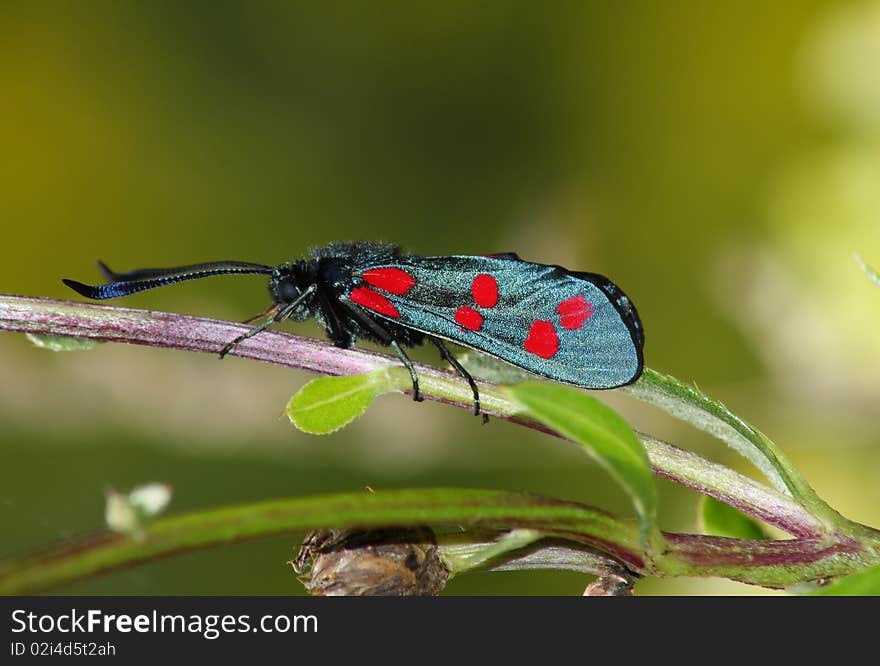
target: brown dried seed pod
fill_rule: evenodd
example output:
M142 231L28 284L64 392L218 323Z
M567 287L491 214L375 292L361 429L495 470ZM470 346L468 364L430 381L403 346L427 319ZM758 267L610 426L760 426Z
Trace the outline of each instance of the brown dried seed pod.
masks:
M635 580L633 577L627 574L622 573L620 574L609 574L600 576L586 586L583 596L634 596L633 587Z
M369 530L324 530L312 532L307 535L299 552L291 564L298 574L309 573L301 578L311 594L326 596L425 596L439 594L449 578L449 573L439 556L433 532L428 527L418 528L396 528Z

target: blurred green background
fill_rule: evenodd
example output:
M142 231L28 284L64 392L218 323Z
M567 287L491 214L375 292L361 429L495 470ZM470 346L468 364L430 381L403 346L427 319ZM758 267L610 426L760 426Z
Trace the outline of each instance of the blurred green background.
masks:
M880 2L670 2L515 3L243 3L5 2L0 5L0 189L3 231L0 291L70 298L59 277L97 281L96 258L120 270L224 259L279 263L332 240L384 239L419 254L518 252L526 259L608 274L635 300L647 330L647 365L698 385L774 438L790 454L819 493L850 518L880 526L880 450L875 426L880 364L880 293L862 274L851 254L880 265ZM87 353L52 354L10 334L0 336L0 556L102 526L104 490L163 480L175 488L171 511L331 491L430 485L504 488L551 494L629 513L623 492L573 448L498 421L482 428L464 411L389 395L347 430L322 439L298 433L279 413L308 376L234 359L108 344ZM292 536L187 555L68 587L62 592L108 594L301 594L303 589L285 563L299 542ZM131 297L123 304L239 320L262 311L268 300L261 277L211 279ZM580 594L586 580L571 573L466 574L447 588L455 594ZM627 398L601 394L641 429L748 472L721 444ZM666 529L694 531L697 496L661 481L661 522ZM759 591L723 581L676 580L640 582L637 593L739 594ZM295 330L321 335L312 322Z

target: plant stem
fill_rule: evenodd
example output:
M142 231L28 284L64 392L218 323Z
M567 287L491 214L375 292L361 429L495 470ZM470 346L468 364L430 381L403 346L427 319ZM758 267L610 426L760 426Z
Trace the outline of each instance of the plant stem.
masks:
M474 544L467 552L493 546L484 542L486 530L524 529L550 536L546 552L541 552L541 543L530 543L524 550L506 553L505 562L489 563L489 568L542 568L564 562L563 568L600 572L613 569L612 561L620 562L634 574L660 576L717 576L770 587L784 587L799 582L849 573L880 561L877 548L843 536L830 540L826 535L782 541L755 541L695 535L664 533L667 550L651 561L640 550L638 525L580 503L493 490L436 489L425 488L342 494L271 501L213 509L158 519L144 526L140 540L106 530L67 540L40 551L0 561L0 595L36 593L107 572L190 551L281 534L298 533L332 524L336 528L382 528L401 525L428 524L455 529L449 548L457 543L459 559L465 554L462 542L472 530ZM608 555L578 555L575 544L583 544ZM560 550L560 539L574 545Z
M246 325L184 315L40 298L0 295L0 330L118 342L216 354L232 339L249 329ZM656 474L730 504L744 512L797 536L814 535L820 528L819 522L792 498L722 466L649 437L641 435L653 469ZM338 348L325 341L268 330L241 342L230 354L325 375L352 375L400 365L398 359L368 351ZM421 393L425 398L470 409L472 397L469 389L457 375L417 363L416 369L421 379ZM559 434L540 425L514 416L515 407L489 383L481 382L481 396L484 412L491 416L516 423L564 439Z
M641 549L637 526L583 505L490 491L471 491L474 497L463 497L460 490L438 502L446 491L429 490L310 498L220 509L161 519L147 526L143 543L108 531L0 563L0 593L35 592L106 571L193 549L229 542L334 525L338 528L420 524L536 530L549 537L582 544L601 554L581 566L598 568L607 556L638 574L664 576L721 576L749 583L775 587L853 572L880 560L880 532L844 520L828 522L828 514L817 515L797 500L807 495L797 482L795 498L716 464L645 435L641 435L654 473L716 498L795 535L793 540L753 541L684 534L665 534L664 552L646 554ZM4 330L215 353L248 328L243 325L181 315L53 300L0 295L0 329ZM328 375L352 375L400 365L396 359L372 352L339 349L326 342L268 330L239 344L233 352L237 356ZM471 409L471 391L453 374L418 365L424 397ZM492 383L481 384L482 404L489 414L560 438L558 433L515 416L515 408ZM524 566L552 563L559 553L539 555L540 541L529 554L511 553L507 560L522 558Z
M655 474L719 500L794 536L814 536L823 531L823 524L789 496L719 464L707 460L694 453L680 449L643 433L638 433L647 452Z
M617 519L603 511L578 503L494 490L438 489L404 489L366 493L362 492L269 501L200 511L157 519L143 527L140 539L105 531L66 540L44 550L0 561L0 595L33 593L117 569L207 547L332 526L336 528L380 528L421 524L444 525L459 530L463 527L482 530L520 528L539 530L548 536L562 536L601 550L636 571L644 570L645 562L639 550L638 527L630 522Z
M878 561L877 541L864 543L845 535L804 537L790 540L750 540L694 535L666 534L669 552L658 561L658 568L667 575L724 577L746 583L774 588L783 588L801 582L825 579L858 571Z
M726 443L757 466L777 489L792 496L816 518L820 521L823 531L831 533L848 522L819 497L780 448L762 433L745 422L720 402L704 394L697 389L646 367L637 383L621 389L636 398L659 407L668 413L709 433Z

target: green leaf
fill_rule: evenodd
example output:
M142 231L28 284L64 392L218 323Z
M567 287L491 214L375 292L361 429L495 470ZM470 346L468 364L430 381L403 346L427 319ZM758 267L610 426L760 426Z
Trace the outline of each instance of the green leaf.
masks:
M34 346L47 349L55 352L74 351L78 351L91 349L100 344L102 341L85 338L81 338L62 336L31 333L25 333L26 337Z
M880 596L880 565L875 565L866 569L841 578L828 585L811 592L809 596Z
M700 528L705 533L711 535L754 540L768 539L768 536L759 522L728 505L709 496L703 496L700 507Z
M866 275L875 285L880 286L880 273L878 273L876 269L869 265L864 262L859 255L853 255L856 261L862 269Z
M650 468L648 457L640 440L622 417L595 398L575 389L566 386L534 382L529 382L505 388L505 392L520 408L521 412L581 445L630 495L641 523L642 544L646 548L649 538L657 537L656 518L656 487Z
M292 423L299 429L309 434L329 434L345 426L366 411L374 399L384 394L402 389L409 385L409 375L404 378L397 368L384 368L367 373L353 376L321 377L310 380L291 398L285 410Z

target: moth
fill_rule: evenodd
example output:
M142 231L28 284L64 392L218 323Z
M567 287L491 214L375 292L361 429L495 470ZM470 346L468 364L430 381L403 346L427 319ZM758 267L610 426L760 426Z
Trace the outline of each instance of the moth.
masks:
M644 331L635 306L619 287L602 275L525 261L513 253L478 256L421 256L404 254L398 246L369 242L337 242L315 249L309 257L274 266L234 261L225 261L168 268L149 268L117 273L98 262L109 283L92 286L64 278L63 283L87 298L99 300L119 297L184 281L226 274L267 274L271 305L263 314L264 320L220 349L221 359L242 341L283 320L304 321L314 316L326 330L327 336L337 347L350 348L360 338L391 347L411 374L413 399L420 400L418 375L405 349L430 340L472 389L474 414L480 414L479 390L474 379L445 346L446 341L483 352L544 378L591 389L610 389L634 382L643 371Z

